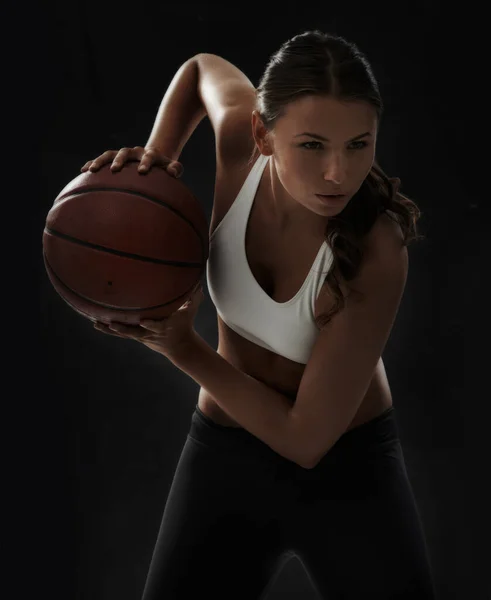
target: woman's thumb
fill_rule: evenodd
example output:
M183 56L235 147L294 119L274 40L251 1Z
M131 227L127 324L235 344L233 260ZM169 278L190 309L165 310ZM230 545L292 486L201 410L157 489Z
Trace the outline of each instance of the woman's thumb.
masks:
M183 168L182 164L176 161L173 161L169 166L169 170L173 172L174 175L178 178L182 176L183 172Z

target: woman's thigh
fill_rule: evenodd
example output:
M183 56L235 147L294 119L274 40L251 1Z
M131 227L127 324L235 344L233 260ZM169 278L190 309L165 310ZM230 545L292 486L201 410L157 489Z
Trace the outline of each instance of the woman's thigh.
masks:
M327 465L315 475L312 469L311 485L305 487L304 493L297 503L292 541L298 556L322 597L331 600L433 600L435 595L426 543L421 520L405 466L400 441L394 441L356 460Z
M251 600L259 599L284 562L282 542L268 481L260 476L247 461L221 450L210 447L188 436L178 463L166 503L149 570L142 600L187 600L208 594L216 600L235 598Z

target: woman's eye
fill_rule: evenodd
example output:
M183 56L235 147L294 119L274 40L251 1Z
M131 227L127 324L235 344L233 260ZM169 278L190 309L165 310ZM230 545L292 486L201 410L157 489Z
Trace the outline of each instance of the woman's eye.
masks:
M321 144L318 142L307 142L302 144L302 147L306 148L307 150L316 149L318 148L307 148L308 145L315 144Z
M321 145L320 142L307 142L300 145L303 147L307 149L308 150L316 150L321 148L316 148L306 147L312 144L316 144ZM360 145L355 148L350 148L353 149L361 149L365 148L368 144L364 141L356 141L356 142L351 143L355 145L358 144Z
M357 144L361 145L354 149L360 149L365 148L368 144L367 142L363 141L355 141L357 142L353 142L353 144Z

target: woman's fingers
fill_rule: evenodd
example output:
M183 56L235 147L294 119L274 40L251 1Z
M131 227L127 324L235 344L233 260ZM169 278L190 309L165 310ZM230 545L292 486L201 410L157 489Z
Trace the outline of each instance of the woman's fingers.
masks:
M124 325L119 323L111 323L110 326L98 322L93 326L97 330L112 335L123 338L140 340L148 338L153 338L154 333L149 333L149 331L137 325L133 326Z
M87 161L81 169L81 172L95 172L108 163L111 163L110 169L113 173L121 170L126 162L130 159L139 159L140 163L138 167L138 172L143 173L147 172L155 165L160 165L164 167L169 174L176 178L182 177L183 172L183 168L182 164L162 154L160 150L152 147L144 148L140 146L132 148L125 147L118 150L108 150L92 161Z
M94 323L94 329L106 334L113 335L117 337L123 338L128 337L119 334L112 330L108 327L107 326L100 323L96 323L95 325Z
M121 168L128 158L130 152L129 148L124 147L118 151L114 158L110 167L111 171L115 171Z

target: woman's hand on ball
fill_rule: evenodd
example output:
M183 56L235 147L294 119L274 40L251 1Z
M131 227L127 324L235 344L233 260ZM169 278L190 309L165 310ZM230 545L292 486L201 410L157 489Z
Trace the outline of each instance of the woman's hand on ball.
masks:
M171 359L183 352L193 343L194 329L194 320L204 296L202 286L199 282L189 299L176 311L166 318L155 320L143 319L138 326L130 326L113 321L109 326L98 322L93 327L99 331L122 338L133 339L140 342L149 348Z
M116 150L108 150L94 160L90 160L81 168L81 172L95 172L101 167L111 162L110 168L112 172L116 172L123 168L124 164L127 160L139 160L140 164L138 168L138 173L144 173L149 171L153 165L159 165L165 168L167 172L176 178L181 177L184 169L181 163L170 158L163 154L159 149L152 146L141 147L140 145L133 148L122 148L118 151Z

